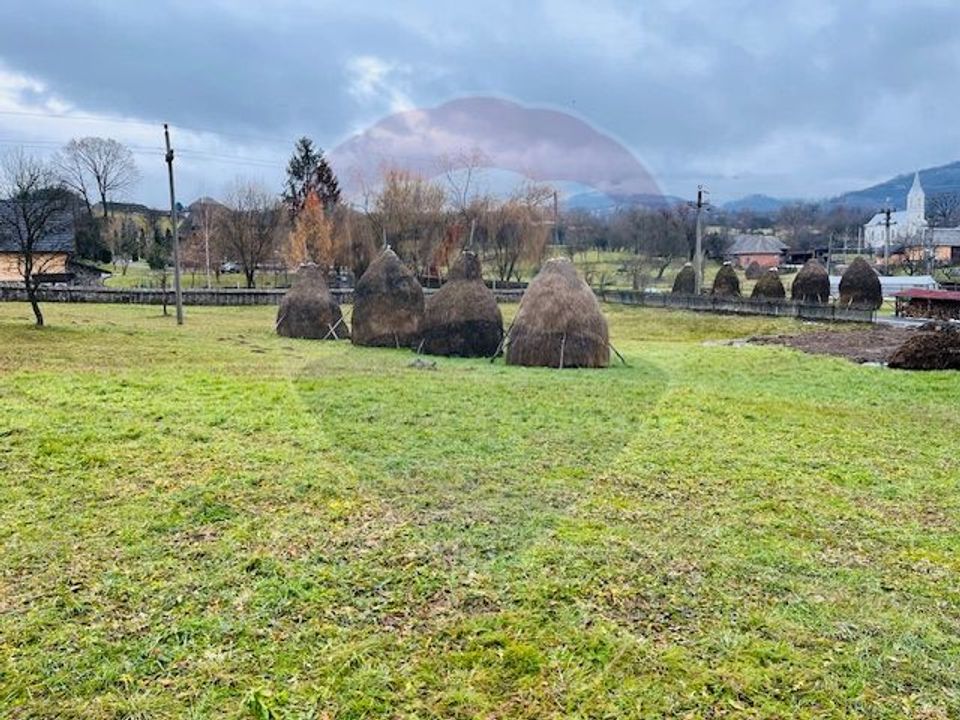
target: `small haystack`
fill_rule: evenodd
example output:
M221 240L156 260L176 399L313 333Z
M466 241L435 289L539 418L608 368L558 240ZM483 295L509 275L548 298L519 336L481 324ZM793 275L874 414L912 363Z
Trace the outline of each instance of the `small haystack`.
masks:
M423 291L414 274L405 266L391 249L387 248L371 263L358 282L354 293L353 328L352 340L355 345L389 347L414 347L419 339L424 310Z
M952 325L928 323L914 333L893 353L888 363L890 367L911 370L960 370L960 328Z
M831 290L830 280L827 270L818 260L811 258L803 266L794 279L791 290L791 297L794 301L805 304L825 304L829 302Z
M285 337L315 339L350 339L350 331L343 319L340 307L329 291L323 270L314 263L303 265L297 270L291 290L286 292L281 300L277 316L276 329L278 334Z
M513 365L557 367L607 367L610 355L608 326L595 295L577 273L572 263L563 257L548 261L530 284L523 296L515 319L507 338L506 363Z
M433 355L469 357L492 356L498 351L503 335L503 324L501 312L494 295L482 280L482 270L479 258L473 252L464 252L450 270L447 282L434 294L427 298L422 333L422 352Z
M686 262L682 268L676 276L673 284L672 293L683 295L693 295L697 294L696 283L696 272L691 262Z
M839 302L842 307L877 310L882 304L882 290L878 275L863 257L857 257L842 275L839 287Z
M735 271L730 262L725 262L718 272L714 280L712 291L713 296L726 297L741 297L741 292L739 279Z
M777 268L771 268L761 276L755 285L751 295L752 299L775 300L781 300L785 299L786 295L785 289L779 277Z
M746 268L744 272L745 274L745 278L749 280L758 280L764 276L764 268L757 262L753 260Z

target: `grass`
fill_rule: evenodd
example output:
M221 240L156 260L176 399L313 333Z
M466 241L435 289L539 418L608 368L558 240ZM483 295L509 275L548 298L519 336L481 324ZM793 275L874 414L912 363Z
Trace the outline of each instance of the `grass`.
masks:
M943 718L960 716L960 442L957 431L960 373L907 374L771 347L734 347L703 342L809 328L783 320L722 317L607 307L613 341L631 362L602 372L510 368L480 360L439 360L436 372L408 368L411 353L277 338L271 308L189 308L185 328L145 307L46 305L49 328L34 330L25 305L0 307L0 712L4 718L467 718L734 717Z

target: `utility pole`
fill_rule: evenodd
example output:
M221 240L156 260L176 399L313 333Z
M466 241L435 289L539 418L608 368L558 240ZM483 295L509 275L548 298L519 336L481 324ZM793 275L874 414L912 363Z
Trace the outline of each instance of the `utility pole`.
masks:
M709 194L702 184L698 185L696 207L695 244L695 255L694 259L695 279L695 291L698 296L702 292L703 272L702 239L702 211L705 204L704 196Z
M171 215L173 246L176 315L177 325L183 325L182 291L181 284L178 221L175 194L173 166L174 152L171 148L168 125L164 123L164 131L166 150L165 160L168 165L169 185L171 208Z
M559 246L559 230L558 207L558 195L556 190L553 191L553 197L554 230L554 245Z
M884 273L890 276L890 269L889 265L890 259L890 226L897 223L891 221L891 216L893 211L890 205L888 198L885 208L881 212L885 217L884 224L885 228L884 251Z

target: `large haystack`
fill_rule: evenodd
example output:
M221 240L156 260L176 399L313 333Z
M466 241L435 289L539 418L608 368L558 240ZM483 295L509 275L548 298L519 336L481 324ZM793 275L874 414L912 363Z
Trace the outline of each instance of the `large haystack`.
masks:
M387 248L371 263L358 282L354 293L353 328L353 343L357 345L388 347L414 347L419 338L424 309L423 291L414 274L404 265L393 251Z
M530 284L523 296L507 340L506 362L512 365L558 367L606 367L609 363L609 337L607 324L594 293L578 275L572 263L564 257L548 261Z
M863 257L857 257L842 275L839 287L839 302L842 307L876 310L882 305L882 290L878 275Z
M758 280L764 276L764 268L757 262L753 260L746 268L744 272L746 280Z
M673 285L672 294L693 295L697 294L696 283L696 272L691 262L687 262L676 276Z
M829 301L831 289L829 276L827 270L818 260L811 258L803 266L794 279L791 290L791 297L794 301L805 304L825 304Z
M340 307L328 289L324 273L317 265L311 263L302 266L297 270L293 285L281 300L277 315L276 330L279 335L296 338L321 339L350 339L350 330L343 320Z
M776 268L770 268L761 276L754 287L751 296L753 299L774 300L781 300L785 299L786 295L785 289Z
M725 262L718 272L713 282L712 295L720 297L741 297L741 292L739 279L735 271L730 262Z
M434 294L426 299L421 349L426 354L465 357L493 356L499 347L503 334L502 316L493 293L483 282L480 259L473 252L464 252L451 269L446 283Z
M960 329L946 324L928 324L909 337L891 356L888 365L894 368L914 370L960 370Z

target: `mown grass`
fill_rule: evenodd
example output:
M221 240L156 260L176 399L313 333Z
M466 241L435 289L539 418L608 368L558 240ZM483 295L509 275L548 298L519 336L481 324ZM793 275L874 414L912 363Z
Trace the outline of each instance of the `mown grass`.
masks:
M10 718L737 717L956 717L960 712L960 432L960 374L904 374L771 347L733 347L703 342L811 327L780 320L733 318L608 307L613 340L631 366L591 372L510 368L480 360L439 360L436 372L409 368L410 353L276 338L271 309L193 309L180 330L154 308L47 305L48 329L30 328L28 307L6 303L0 309L0 714Z

